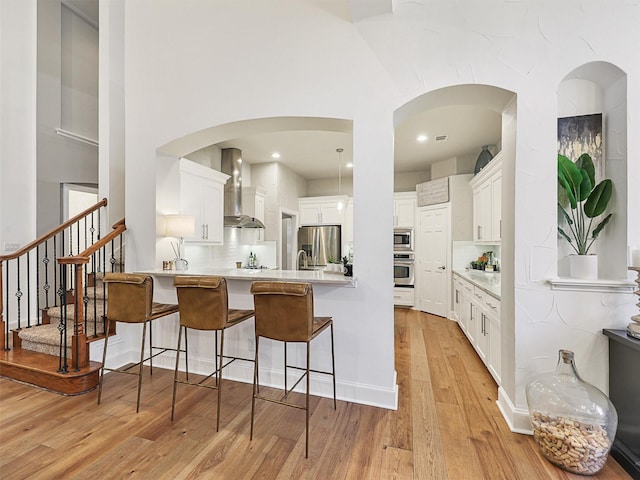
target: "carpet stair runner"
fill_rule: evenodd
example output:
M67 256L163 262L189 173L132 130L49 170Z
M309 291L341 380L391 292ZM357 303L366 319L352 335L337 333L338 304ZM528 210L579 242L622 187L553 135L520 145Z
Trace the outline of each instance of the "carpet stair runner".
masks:
M61 336L59 328L62 315L62 306L47 308L46 315L50 318L50 323L23 329L18 332L22 349L58 356L60 354ZM85 314L86 325L85 332L88 340L94 337L96 333L102 337L104 330L104 314L106 306L106 292L101 281L94 287L87 287L86 295L89 299ZM67 358L71 359L71 344L74 331L74 321L75 315L73 302L67 305L67 326L66 330L67 344Z

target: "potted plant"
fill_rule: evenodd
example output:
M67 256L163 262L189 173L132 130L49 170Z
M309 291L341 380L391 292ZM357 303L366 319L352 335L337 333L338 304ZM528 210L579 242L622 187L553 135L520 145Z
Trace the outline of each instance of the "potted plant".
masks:
M558 180L561 191L566 194L566 199L558 202L558 207L562 217L567 225L567 231L558 224L558 233L567 240L577 255L571 256L570 261L571 275L575 278L583 278L588 279L597 278L597 255L589 255L589 251L600 233L612 217L612 213L608 213L602 220L594 220L605 212L612 194L613 187L611 179L605 179L596 185L594 164L589 154L584 153L574 162L565 156L558 154Z
M334 257L330 256L327 260L327 266L326 270L329 271L336 271L336 261Z

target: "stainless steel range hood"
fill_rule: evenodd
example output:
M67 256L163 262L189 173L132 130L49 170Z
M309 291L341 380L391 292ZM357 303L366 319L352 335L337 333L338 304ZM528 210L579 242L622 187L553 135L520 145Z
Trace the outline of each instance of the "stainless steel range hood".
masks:
M224 202L224 227L247 228L265 228L264 224L258 219L245 214L242 210L242 180L241 176L242 166L242 151L236 148L221 149L221 171L231 176L225 185Z

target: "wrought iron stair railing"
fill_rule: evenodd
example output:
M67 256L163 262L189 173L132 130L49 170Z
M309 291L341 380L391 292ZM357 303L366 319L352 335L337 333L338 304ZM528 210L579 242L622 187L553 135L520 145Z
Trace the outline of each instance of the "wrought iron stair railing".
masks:
M44 312L60 310L57 328L60 340L59 349L59 372L66 373L69 368L69 349L71 353L71 367L77 371L87 365L89 358L87 338L98 338L104 335L104 324L99 313L105 311L104 304L106 295L97 295L101 276L108 271L122 271L124 263L123 234L126 229L124 219L115 224L110 232L103 234L107 200L103 199L95 205L84 211L17 251L0 257L0 345L7 351L20 346L19 332L40 326L47 322L48 317ZM70 346L67 336L68 326L72 332ZM100 301L104 302L101 309L97 306ZM71 306L73 314L68 314ZM93 282L93 289L88 285Z

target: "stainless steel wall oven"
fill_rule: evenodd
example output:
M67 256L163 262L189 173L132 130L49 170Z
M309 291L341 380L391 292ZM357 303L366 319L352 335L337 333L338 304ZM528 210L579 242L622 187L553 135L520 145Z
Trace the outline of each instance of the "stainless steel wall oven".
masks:
M412 288L414 287L414 252L394 252L394 286Z

